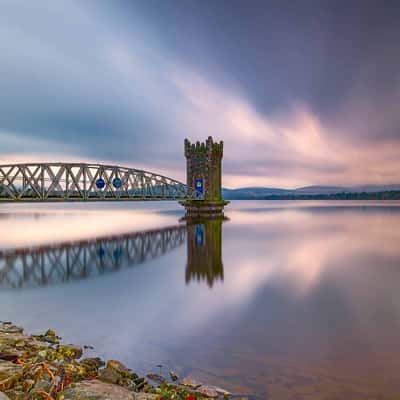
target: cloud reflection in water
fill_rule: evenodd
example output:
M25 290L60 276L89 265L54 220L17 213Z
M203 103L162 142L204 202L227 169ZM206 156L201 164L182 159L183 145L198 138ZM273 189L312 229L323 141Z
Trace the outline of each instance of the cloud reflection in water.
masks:
M301 398L305 392L312 396L363 399L373 396L384 399L396 398L398 387L400 319L398 300L400 247L399 240L400 207L398 203L379 203L247 202L233 202L227 211L230 221L213 231L222 247L209 249L217 262L208 265L187 263L188 249L181 245L159 258L150 260L144 268L125 269L104 279L92 279L36 290L0 292L0 314L36 331L51 326L63 333L69 342L94 344L104 357L120 358L134 368L148 369L160 362L171 367L180 366L182 371L233 390L256 393L262 398ZM201 247L203 242L218 244L217 240L207 240L207 230L202 235L193 226L191 239ZM176 205L162 206L167 208L161 220L170 223L178 221ZM126 205L121 205L123 212L131 218ZM149 211L141 211L145 220Z

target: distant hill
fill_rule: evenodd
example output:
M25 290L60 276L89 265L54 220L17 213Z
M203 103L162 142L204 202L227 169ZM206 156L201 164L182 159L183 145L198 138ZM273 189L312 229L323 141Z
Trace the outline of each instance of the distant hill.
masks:
M394 184L390 185L371 185L355 186L350 189L355 192L365 192L369 193L372 192L393 191L399 191L400 189L400 184Z
M232 200L285 199L321 199L325 198L330 199L359 199L366 198L370 199L395 198L400 198L400 184L394 184L390 185L364 185L348 187L332 186L310 186L293 189L289 189L262 187L249 187L233 189L222 188L223 197L228 200Z
M247 188L231 189L227 189L223 188L222 191L223 197L226 199L257 199L262 198L269 195L277 195L290 194L294 191L284 189L274 188L249 187Z
M343 187L335 186L308 186L306 187L298 188L293 190L292 192L294 193L303 194L331 194L343 192L347 192L351 191L351 189Z

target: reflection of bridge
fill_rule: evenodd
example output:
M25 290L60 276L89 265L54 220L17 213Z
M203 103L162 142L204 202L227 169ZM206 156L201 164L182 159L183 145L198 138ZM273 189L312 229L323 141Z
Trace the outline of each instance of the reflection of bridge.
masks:
M78 242L24 249L0 251L0 288L18 288L36 286L42 286L86 278L111 272L129 266L133 266L158 257L183 244L186 236L186 225L178 225L161 229Z
M224 271L222 259L222 219L191 222L160 229L94 239L35 247L0 251L0 289L33 287L64 283L105 274L143 263L149 260L157 258L182 245L187 237L187 261L185 275L186 283L205 281L211 288L217 280L224 280Z
M85 201L106 200L139 200L154 199L165 200L190 198L193 190L184 184L164 176L141 170L110 165L75 163L41 163L39 164L20 164L0 165L0 201L54 201L59 200L66 201L81 200Z

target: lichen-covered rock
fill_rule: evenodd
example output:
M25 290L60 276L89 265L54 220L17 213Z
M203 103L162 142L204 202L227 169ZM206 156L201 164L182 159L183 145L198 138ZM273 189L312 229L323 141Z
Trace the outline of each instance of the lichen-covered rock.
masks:
M5 322L7 323L2 323L0 326L0 332L5 333L11 333L13 334L18 333L22 334L23 332L23 328L17 326L12 324L13 323Z
M133 373L121 363L116 361L108 361L105 368L98 371L98 379L102 381L120 385L132 390L136 391L143 390L147 382L144 378L140 378L137 374Z
M207 396L205 397L218 398L216 397L222 396L227 397L231 395L231 393L230 392L216 386L206 385L203 384L195 390L197 394Z
M22 385L24 393L25 392L29 392L35 385L35 381L32 379L27 378L27 379L24 380Z
M178 388L185 389L192 395L199 397L213 398L217 398L223 396L227 397L231 395L231 393L221 388L215 386L205 385L201 383L190 377L185 377L187 378L182 379L181 383L177 385L176 384L168 383L167 386L171 387L175 387L179 390Z
M38 390L46 392L50 392L49 391L51 387L51 382L45 379L39 379L34 385L34 390Z
M125 388L113 384L101 382L97 380L93 380L91 381L85 381L75 384L69 385L63 392L64 400L135 400L136 398L134 393ZM144 400L145 398L140 399Z
M47 349L47 344L38 342L31 336L23 335L23 329L9 323L2 323L0 326L0 360L15 361L19 358L23 358L27 354L36 354L41 349Z
M108 360L106 364L106 368L111 369L116 371L122 375L129 376L130 378L131 374L131 370L125 366L125 365L118 361L114 360Z
M158 384L161 384L167 382L166 378L158 374L152 373L150 373L146 375L147 378L152 381Z
M202 385L202 384L194 379L193 379L189 377L186 377L182 379L181 384L188 387L192 389L196 389Z
M105 364L103 360L102 361L99 357L95 357L93 358L85 358L81 360L80 361L80 365L85 368L86 372L86 374L85 375L94 377L98 375L99 368L103 367Z
M74 359L78 359L82 356L83 352L81 347L73 345L61 345L57 346L57 351L58 353L63 355L67 358Z
M89 367L95 368L99 368L105 365L105 363L101 358L97 357L92 357L94 358L82 358L84 359L80 360L80 363L88 366Z
M34 338L39 341L45 342L53 344L57 344L60 343L61 337L60 337L56 335L54 330L50 329L48 329L44 334L40 335L35 335Z
M169 382L161 375L149 374L148 378L155 382L154 386L147 381L145 377L140 377L119 361L109 360L103 369L104 363L100 358L82 358L82 349L78 346L58 344L60 339L53 330L48 330L42 335L30 336L23 334L22 328L17 327L11 323L0 323L0 400L42 400L46 399L69 400L132 400L185 399L189 396L199 400L228 394L220 388L206 386L187 379L182 380L186 385ZM172 380L178 381L180 377L171 371L170 376Z
M176 381L179 380L179 377L174 371L170 371L169 373L170 377L172 380L172 381Z
M19 378L22 374L22 366L14 364L12 362L0 360L0 391L4 391L12 388L15 383Z
M100 369L98 376L101 381L117 384L121 379L122 378L120 374L117 371L110 368L105 368L101 370Z
M159 396L155 394L145 393L135 393L134 395L134 399L137 400L158 400L159 398Z

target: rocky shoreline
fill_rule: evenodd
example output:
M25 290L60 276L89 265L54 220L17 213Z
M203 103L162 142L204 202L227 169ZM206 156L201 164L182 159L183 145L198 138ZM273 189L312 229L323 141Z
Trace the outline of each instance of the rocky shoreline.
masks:
M220 399L228 399L231 394L223 389L211 386L207 386L189 379L180 379L178 375L170 371L168 378L157 374L149 374L142 378L118 361L112 360L105 362L99 358L84 358L84 349L78 346L61 344L61 339L55 332L49 329L43 335L28 335L24 333L23 329L9 322L0 322L0 400L167 400L171 399L196 400L215 398Z

